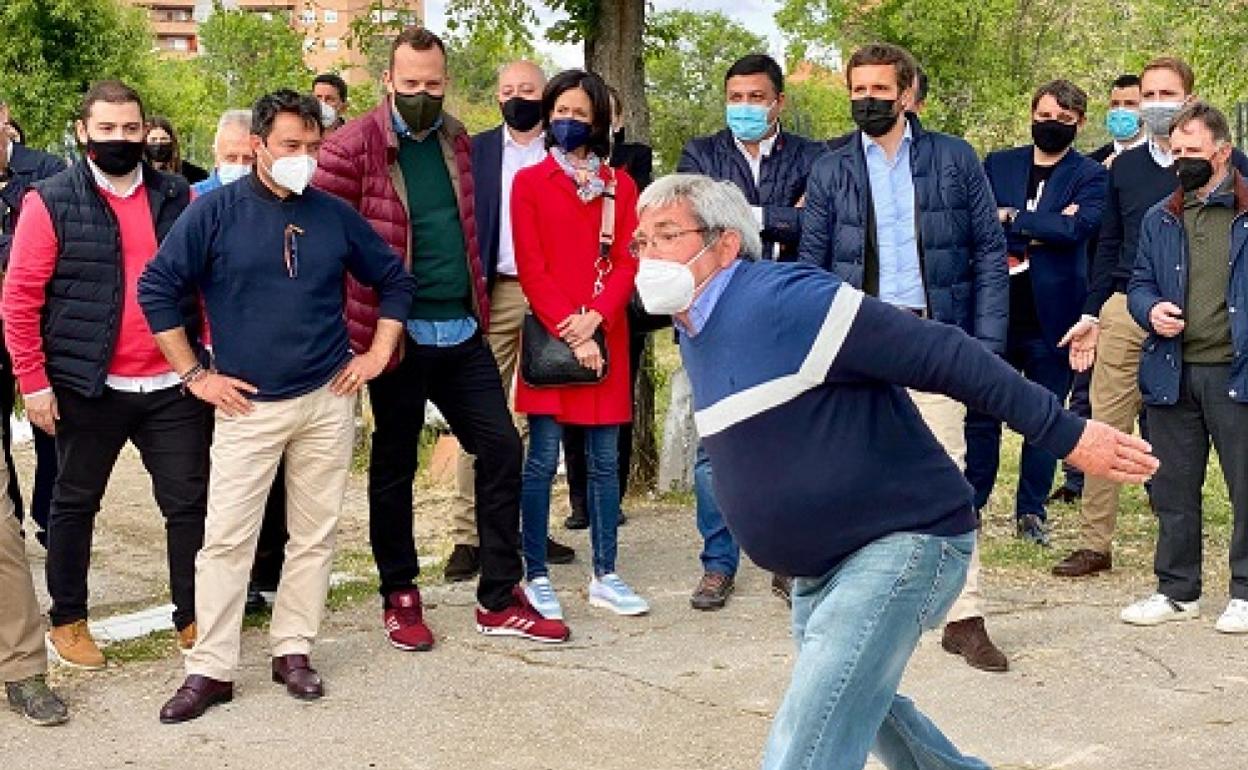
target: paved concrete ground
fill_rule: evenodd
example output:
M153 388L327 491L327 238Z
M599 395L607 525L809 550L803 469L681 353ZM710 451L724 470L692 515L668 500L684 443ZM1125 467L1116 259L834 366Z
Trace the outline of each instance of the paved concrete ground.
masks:
M29 727L14 715L0 714L0 766L7 768L212 768L271 767L553 770L731 770L757 767L762 744L792 663L786 613L758 569L744 567L737 594L723 613L703 614L689 610L686 597L697 575L695 532L688 511L657 507L636 510L621 538L621 572L653 602L651 616L622 620L588 607L584 599L585 561L553 569L575 640L558 648L478 636L472 627L470 586L433 586L425 590L438 647L427 654L391 650L380 632L378 608L371 599L332 614L314 654L330 694L317 704L298 703L269 681L263 632L247 631L236 701L187 726L161 726L155 714L183 676L175 652L155 661L115 664L96 674L58 672L54 680L73 708L73 722L56 730ZM1055 581L1034 570L989 571L990 626L1015 668L1005 676L974 672L940 650L936 636L924 638L903 686L963 748L1002 768L1136 769L1248 768L1248 640L1216 635L1211 626L1225 593L1210 595L1202 620L1150 630L1131 629L1115 621L1119 607L1148 588L1148 575L1133 573L1073 584ZM92 590L96 610L156 603L164 575L158 520L134 457L125 457L101 524ZM342 538L347 549L362 548L364 507L358 486L353 489ZM427 538L441 526L447 495L426 493L417 529ZM587 538L554 530L586 554Z

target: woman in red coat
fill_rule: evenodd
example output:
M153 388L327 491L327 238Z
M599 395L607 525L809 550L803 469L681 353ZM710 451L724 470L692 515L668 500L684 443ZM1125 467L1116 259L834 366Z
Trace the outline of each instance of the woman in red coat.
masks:
M562 610L549 580L546 556L551 490L558 463L562 425L585 426L590 524L594 572L589 591L590 603L628 616L646 613L649 607L616 573L617 530L620 511L617 453L618 426L630 422L632 401L629 370L629 334L626 315L637 265L626 247L636 226L637 187L625 172L611 170L606 161L610 153L610 106L608 88L596 74L570 69L549 81L542 98L543 125L550 153L544 161L517 173L511 195L513 236L519 280L532 311L548 333L569 345L582 366L607 370L598 384L534 388L519 378L515 392L516 411L529 415L529 446L524 468L521 504L528 600L547 618L562 618ZM614 180L614 240L607 259L598 260L604 200ZM592 336L599 327L604 331L606 351L601 350Z

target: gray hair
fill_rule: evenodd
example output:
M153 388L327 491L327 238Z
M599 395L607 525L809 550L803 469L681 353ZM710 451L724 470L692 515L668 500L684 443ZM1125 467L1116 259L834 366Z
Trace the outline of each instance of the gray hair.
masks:
M657 179L641 193L637 206L638 215L651 208L663 208L687 201L699 225L711 231L735 231L741 236L741 256L756 260L762 255L762 243L756 218L744 195L735 184L696 174L677 173Z
M240 127L246 135L251 133L252 113L250 109L232 109L224 112L219 119L213 143L214 151L218 149L219 143L223 132L230 127Z

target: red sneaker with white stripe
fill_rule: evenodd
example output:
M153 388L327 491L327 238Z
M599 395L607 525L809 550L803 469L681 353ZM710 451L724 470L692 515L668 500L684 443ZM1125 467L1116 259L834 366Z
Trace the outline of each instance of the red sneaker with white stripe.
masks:
M522 590L517 587L513 593L515 603L497 612L488 610L478 605L476 611L477 630L484 635L496 635L517 636L544 643L559 643L567 641L570 637L570 630L562 620L547 619L540 615L528 602Z
M428 651L434 646L434 639L430 630L424 622L421 597L418 589L414 587L391 592L387 598L383 617L384 627L391 645L398 649L408 651Z

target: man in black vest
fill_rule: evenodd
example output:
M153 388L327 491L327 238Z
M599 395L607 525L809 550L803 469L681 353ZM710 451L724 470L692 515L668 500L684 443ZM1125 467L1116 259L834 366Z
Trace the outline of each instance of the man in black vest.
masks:
M154 493L166 523L171 590L179 645L188 649L195 641L194 582L195 556L201 545L206 507L210 411L201 401L183 392L180 380L164 360L137 302L137 281L166 233L189 203L189 188L182 178L164 175L143 164L144 111L138 94L120 81L103 81L92 86L84 97L76 129L86 160L36 186L26 198L13 241L2 306L5 338L31 422L55 436L61 469L54 488L46 570L51 599L51 648L63 663L82 668L101 668L105 659L87 630L87 578L95 517L119 452L128 440L135 444L152 479ZM201 311L193 295L180 306L190 338L198 341Z

